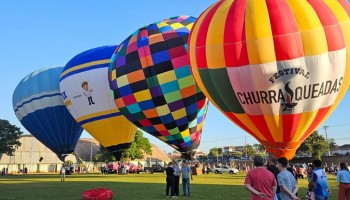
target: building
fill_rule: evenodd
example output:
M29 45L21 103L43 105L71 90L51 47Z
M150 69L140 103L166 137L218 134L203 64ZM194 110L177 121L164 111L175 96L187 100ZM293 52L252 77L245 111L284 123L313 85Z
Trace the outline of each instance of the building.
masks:
M163 151L157 146L153 144L151 144L152 155L147 155L145 152L144 155L144 159L142 159L150 165L156 163L167 163L173 160ZM143 161L138 161L141 162Z
M56 154L31 135L22 135L19 140L23 144L15 151L13 156L8 156L5 154L0 155L0 169L4 168L8 168L8 173L19 173L22 169L27 168L29 173L56 172L58 172L63 162L58 158ZM93 139L80 139L75 150L76 153L71 154L66 157L65 160L70 160L74 163L81 163L85 161L89 161L90 157L94 156L99 149L98 143Z
M244 147L242 146L227 146L223 147L223 154L229 154L238 153L242 153Z
M331 150L331 155L350 155L350 144L347 144L340 146Z
M80 160L81 158L81 162L91 162L94 158L96 154L100 149L100 146L98 141L92 138L80 138L74 152L78 157Z
M19 140L23 144L18 147L13 156L8 156L5 154L0 155L0 170L3 168L8 168L8 173L20 173L22 169L27 168L29 173L35 173L58 172L62 165L62 161L58 158L56 154L31 135L22 135ZM95 139L91 138L80 138L74 152L66 157L65 160L71 160L75 164L79 164L84 163L87 165L93 165L92 161L97 153L100 149L100 145ZM144 163L147 161L156 162L170 162L171 160L168 155L159 148L156 145L152 144L152 155L144 155L143 161L137 161Z

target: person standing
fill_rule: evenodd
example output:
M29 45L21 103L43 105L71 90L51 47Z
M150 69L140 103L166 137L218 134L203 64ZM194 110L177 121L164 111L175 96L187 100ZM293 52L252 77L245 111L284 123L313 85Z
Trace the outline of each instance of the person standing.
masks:
M75 164L71 163L70 168L70 173L73 174L74 174L74 165Z
M272 173L264 167L264 161L262 157L260 156L255 156L254 159L254 164L255 168L249 171L246 176L244 184L245 188L251 193L251 200L273 200L276 192L277 187L277 183L273 173Z
M309 183L312 182L312 176L314 168L315 167L311 164L308 165L307 174L308 180L308 184L307 199L315 199L314 187L313 189L312 184Z
M270 172L274 174L275 179L277 183L276 195L275 195L274 199L277 200L282 200L280 188L278 185L277 176L279 173L280 172L276 165L277 165L277 161L275 157L273 155L269 155L268 157L267 155L267 163L266 167Z
M295 179L298 185L298 179L297 172L295 166L291 163L289 161L286 169L291 173L292 173L292 174ZM296 193L296 196L298 196L298 193Z
M174 191L175 180L174 175L175 172L173 167L172 166L172 162L170 162L169 161L168 166L165 171L166 171L166 196L169 197L169 188L170 190L171 195L174 199L175 198Z
M348 167L346 163L340 163L340 171L338 171L337 176L337 181L339 182L338 199L339 200L350 200L350 173Z
M278 168L280 171L280 172L277 176L278 184L281 190L281 192L282 200L299 200L299 199L296 195L296 194L298 191L298 186L296 181L295 178L292 173L287 170L288 162L288 160L284 157L282 157L277 160L278 164Z
M61 178L61 182L64 182L65 180L65 175L66 169L64 163L61 167L60 172Z
M191 196L190 182L189 178L191 178L191 180L193 180L191 168L188 166L185 160L183 160L182 163L181 173L182 177L183 194L183 196Z
M174 194L175 196L179 196L179 181L180 169L177 163L174 161L173 165L174 173L175 171L174 176L175 180L174 189Z
M329 196L329 193L330 191L328 187L328 183L327 176L325 172L321 166L322 164L320 160L315 160L311 163L313 163L314 169L312 176L312 180L309 185L309 188L314 188L315 198L315 200L327 200Z

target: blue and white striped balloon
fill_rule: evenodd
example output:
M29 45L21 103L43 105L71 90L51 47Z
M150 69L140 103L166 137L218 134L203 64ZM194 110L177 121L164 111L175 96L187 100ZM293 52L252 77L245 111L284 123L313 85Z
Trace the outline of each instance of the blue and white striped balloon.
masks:
M55 153L62 161L66 155L73 152L76 146L83 129L78 124L67 110L62 98L59 87L59 77L64 67L54 67L52 68L46 68L38 70L28 75L19 83L14 92L13 97L13 106L16 116L25 128L36 138Z

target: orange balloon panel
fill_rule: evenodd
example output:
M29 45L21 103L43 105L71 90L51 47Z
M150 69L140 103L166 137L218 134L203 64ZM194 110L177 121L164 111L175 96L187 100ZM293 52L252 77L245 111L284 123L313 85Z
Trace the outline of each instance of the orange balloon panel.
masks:
M201 14L191 31L189 42L189 50L192 72L196 81L205 95L231 120L262 143L270 153L278 157L292 158L300 145L330 114L338 104L349 86L349 54L347 50L349 42L349 16L346 11L350 5L345 1L295 0L278 1L272 0L259 1L249 0L222 0L214 4Z

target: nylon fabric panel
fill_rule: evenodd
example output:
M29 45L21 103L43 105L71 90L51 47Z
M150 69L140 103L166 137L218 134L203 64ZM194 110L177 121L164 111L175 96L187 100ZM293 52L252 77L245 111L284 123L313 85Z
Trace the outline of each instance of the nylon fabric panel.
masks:
M199 72L200 76L204 79L203 83L205 87L211 95L212 100L221 108L223 112L245 113L244 112L237 99L232 88L228 87L218 87L215 85L225 85L229 84L229 76L228 78L226 69L200 69Z
M297 24L293 14L286 1L284 0L277 1L273 0L267 0L266 2L269 12L269 14L273 36L275 52L276 54L276 59L279 61L295 59L303 56L303 50L301 38Z
M195 52L196 57L200 57L203 59L198 59L196 60L198 69L199 68L207 68L209 67L207 62L208 58L206 57L207 55L207 46L206 48L208 30L213 16L216 11L221 5L224 1L220 1L215 4L213 4L212 8L208 9L208 11L202 19L201 24L198 28L200 28L197 30L203 33L201 34L196 34L195 49L196 54Z
M282 137L283 135L283 140L281 141L276 141L279 142L285 142L294 141L293 138L297 133L297 130L301 122L301 117L303 114L304 113L301 113L297 114L288 114L282 115L282 120L281 124L283 125L281 129L280 130L284 132L280 133Z
M225 65L226 67L225 59L224 46L222 45L225 38L221 36L224 35L225 25L224 23L210 23L208 29L206 41L206 55L207 67L210 69L224 68ZM212 20L225 21L231 4L229 1L224 1L217 10L218 11L213 15Z
M251 120L254 124L255 126L259 131L259 132L263 133L266 140L270 141L274 141L273 137L272 136L272 131L271 133L265 121L264 115L251 115L247 114L247 115Z
M346 60L346 65L347 65L344 78L343 83L336 100L332 107L331 107L324 120L321 121L322 124L328 116L329 117L346 93L349 87L350 83L350 53L349 49L350 45L350 24L349 20L350 12L350 6L347 1L339 0L336 2L330 1L326 0L328 1L324 1L329 7L332 11L334 15L335 15L341 26L346 45L346 50L347 48L346 55L347 53Z
M212 98L209 94L207 90L204 85L204 83L199 73L199 71L196 58L197 52L197 47L194 45L191 48L191 44L195 44L196 44L198 33L200 26L195 26L195 24L201 24L204 18L209 11L215 4L211 5L206 11L203 12L200 16L195 22L193 27L190 32L190 34L188 40L188 53L191 65L191 72L196 82L196 83L203 93L210 101L214 106L220 110L220 109L216 102L214 102ZM190 49L193 48L193 50Z
M343 38L344 38L340 25L335 16L325 3L320 1L314 0L308 0L308 1L312 7L313 7L317 14L324 28L324 29L326 36L328 48L328 51L333 51L337 50L342 49L345 47L345 42Z
M292 141L300 141L304 135L308 135L309 134L307 131L313 122L313 120L317 117L318 111L319 110L314 110L316 111L303 112L301 116L300 122L298 127L296 133L295 133Z
M35 71L23 78L21 82L25 82L27 84L19 84L16 88L16 92L18 95L13 96L13 104L20 102L28 97L37 95L46 91L50 91L57 90L57 86L56 83L57 77L56 77L52 75L46 76L45 81L46 84L38 86L39 85L35 85L42 80L42 78L43 74L47 73L48 69L52 74L56 74L61 72L63 68L57 67L55 68L45 68ZM28 85L29 85L33 86L29 89L28 90Z
M307 131L306 130L306 134L303 135L305 136L301 139L305 140L307 137L307 133L312 133L315 129L316 130L322 120L326 115L329 111L330 106L325 108L319 109L317 115L312 122L312 123L309 127Z
M304 56L312 56L322 54L328 52L327 40L321 23L316 13L308 2L303 0L288 0L288 3L293 12L299 28L301 35L304 52Z
M115 113L120 113L118 109L110 109L112 110L107 110L99 112L93 113L77 118L76 120L79 124L82 121L86 120L100 116L107 115Z
M133 141L134 139L135 134L137 130L137 127L127 121L124 117L120 116L121 117L116 117L106 120L101 120L92 122L84 125L84 128L90 133L100 133L98 134L94 134L94 137L102 146L107 147L113 146L119 144L128 143ZM115 123L111 124L109 120L113 120Z
M283 140L283 133L282 129L286 128L285 127L284 123L283 125L283 121L282 118L284 117L279 115L277 116L264 115L264 120L268 128L272 138L273 138L273 141L282 142Z
M346 12L347 12L347 13L350 17L350 6L348 1L346 0L338 0L338 1ZM328 2L330 1L325 1Z
M60 76L61 77L60 80L64 79L65 77L70 76L71 76L73 72L73 74L83 70L92 66L107 64L109 64L110 59L106 59L104 60L94 61L78 65L79 66L76 66L64 71Z
M228 12L225 24L224 41L223 40L224 46L224 58L226 63L226 67L235 67L247 65L249 64L248 52L246 43L245 22L245 12L246 0L242 0L240 1L234 1L231 7Z
M18 119L20 120L24 117L31 113L35 112L37 110L44 109L48 107L57 106L61 106L65 104L62 100L61 93L60 95L59 91L54 90L56 91L45 92L35 95L33 95L29 97L24 99L20 102L16 103L16 105L14 108L16 114Z
M249 62L251 65L258 64L268 63L276 61L273 38L267 6L265 1L247 1L246 13L245 18L245 25L246 41L248 52Z
M255 122L253 122L249 115L245 114L237 114L229 113L228 115L230 116L232 121L239 126L256 138L262 140L267 140L265 136L255 124ZM241 124L242 122L242 126Z

